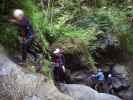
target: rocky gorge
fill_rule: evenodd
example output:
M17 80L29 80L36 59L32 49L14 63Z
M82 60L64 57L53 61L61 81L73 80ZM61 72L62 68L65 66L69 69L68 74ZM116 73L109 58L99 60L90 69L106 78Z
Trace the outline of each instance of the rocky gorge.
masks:
M40 74L34 74L28 71L26 71L26 69L21 67L17 65L8 58L5 51L1 45L0 50L0 100L89 100L87 99L92 100L121 100L121 99L115 96L109 95L110 94L99 93L89 87L83 85L73 84L60 84L60 91L56 88L52 80L50 80L46 77Z

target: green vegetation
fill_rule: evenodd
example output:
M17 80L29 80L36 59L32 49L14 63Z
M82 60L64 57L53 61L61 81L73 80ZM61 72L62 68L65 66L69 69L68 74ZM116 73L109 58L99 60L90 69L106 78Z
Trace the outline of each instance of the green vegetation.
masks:
M17 37L18 31L17 33L16 27L13 26L6 21L2 21L6 18L3 16L10 16L12 12L13 9L18 8L23 8L26 13L26 14L30 19L31 20L35 30L38 35L38 39L42 41L45 52L46 50L50 44L57 40L67 38L65 37L72 38L78 38L82 40L88 45L88 49L95 48L97 45L95 41L97 40L97 36L100 35L104 35L111 34L117 36L121 42L121 46L124 50L129 52L129 53L133 54L133 33L132 35L133 29L133 6L129 5L133 2L132 0L55 0L57 1L51 0L1 0L0 7L0 15L2 15L0 23L0 43L4 44L6 47L11 48L15 48L18 46Z

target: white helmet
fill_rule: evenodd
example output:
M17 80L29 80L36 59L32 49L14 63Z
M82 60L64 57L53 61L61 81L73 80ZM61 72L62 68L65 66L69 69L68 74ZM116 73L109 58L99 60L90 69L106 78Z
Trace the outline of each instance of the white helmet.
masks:
M107 76L110 78L113 76L110 74Z
M102 72L103 71L100 67L98 70L98 72Z
M17 17L24 16L24 14L23 10L19 9L17 9L13 11L13 16L17 18Z
M60 49L58 48L52 53L56 54L60 53Z

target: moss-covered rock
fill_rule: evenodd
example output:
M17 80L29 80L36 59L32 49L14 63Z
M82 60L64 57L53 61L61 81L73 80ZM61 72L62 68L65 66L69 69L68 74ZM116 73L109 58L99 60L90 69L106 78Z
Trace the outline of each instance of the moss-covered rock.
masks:
M53 51L56 48L61 48L63 49L66 60L66 67L71 70L73 71L81 69L91 69L95 70L95 67L93 67L94 65L93 60L92 60L90 55L86 44L82 41L78 39L72 38L67 38L65 39L59 40L52 45L51 48Z

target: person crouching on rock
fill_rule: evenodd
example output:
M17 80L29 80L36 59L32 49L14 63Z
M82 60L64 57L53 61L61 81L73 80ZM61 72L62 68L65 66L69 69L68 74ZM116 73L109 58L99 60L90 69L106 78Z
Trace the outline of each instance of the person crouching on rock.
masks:
M62 53L61 49L57 48L53 53L54 54L53 61L54 69L53 70L54 78L55 82L60 83L65 83L66 81L66 77L65 70L66 72L65 65L65 59L63 54Z
M21 45L22 51L22 63L25 63L26 62L27 54L27 53L31 53L29 54L33 55L35 62L37 59L37 55L35 51L31 49L31 46L34 40L35 36L35 34L34 34L32 26L30 22L24 14L24 11L20 9L15 9L17 10L14 10L13 14L13 18L9 19L10 22L16 24L21 30L20 36L19 39Z

